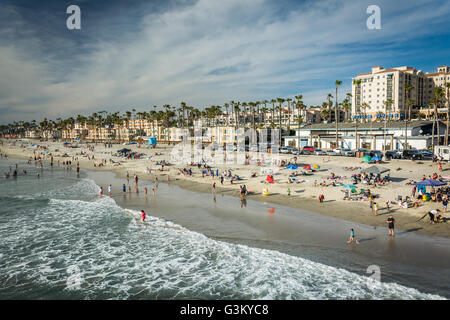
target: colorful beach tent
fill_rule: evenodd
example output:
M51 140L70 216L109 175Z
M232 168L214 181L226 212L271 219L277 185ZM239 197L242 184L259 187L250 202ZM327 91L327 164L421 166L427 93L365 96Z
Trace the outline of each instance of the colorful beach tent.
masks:
M415 182L414 185L421 186L440 186L448 184L446 182L442 182L438 180L428 179L425 180L419 181L420 182Z
M371 161L380 161L383 159L379 157L373 157L372 156Z
M365 155L362 159L362 161L366 162L370 162L371 161L371 157L369 155Z
M291 164L289 165L285 168L290 169L296 170L298 167L298 166L294 164Z
M311 170L311 165L306 165L305 164L304 169Z
M274 182L273 178L269 175L268 174L266 180L268 183L272 183L273 185Z

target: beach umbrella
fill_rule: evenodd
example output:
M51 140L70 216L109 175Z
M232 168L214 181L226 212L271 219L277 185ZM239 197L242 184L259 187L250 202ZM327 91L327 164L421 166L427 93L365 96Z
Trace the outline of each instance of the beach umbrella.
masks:
M285 168L294 170L298 169L298 166L294 164L291 164L289 165Z
M366 162L370 162L371 161L371 157L368 155L364 155L366 156L362 157L362 161Z
M372 156L371 161L380 161L383 159L379 157L373 157Z
M354 185L348 184L343 186L345 190L346 189L351 189L358 188Z
M380 173L380 174L391 170L389 169L384 167L378 166L373 166L363 169L361 169L361 172L367 173L371 173L376 174Z
M415 182L414 185L421 186L440 186L448 184L446 182L442 182L438 180L428 179L425 180L419 181L420 182Z

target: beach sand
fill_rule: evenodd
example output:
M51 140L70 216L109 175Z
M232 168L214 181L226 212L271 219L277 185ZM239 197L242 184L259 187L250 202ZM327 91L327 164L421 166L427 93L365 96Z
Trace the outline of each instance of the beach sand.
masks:
M269 203L273 203L377 227L386 227L388 214L386 207L386 201L396 200L398 195L411 196L412 185L405 185L410 180L420 180L423 175L429 176L436 172L444 176L450 168L448 164L443 164L443 172L438 172L437 166L430 161L415 162L407 160L393 160L380 165L390 169L390 175L393 181L387 186L371 188L372 193L380 197L375 200L379 205L379 213L376 217L370 210L369 201L353 201L343 200L344 194L341 187L326 186L328 187L314 186L314 181L332 183L326 178L332 174L343 177L340 182L351 184L350 175L360 170L349 171L344 167L369 167L361 159L349 157L307 156L297 156L300 171L303 164L319 165L320 169L309 176L298 176L306 181L298 184L289 184L287 180L292 170L281 168L274 176L275 184L262 184L266 177L256 163L248 165L229 164L211 165L211 167L220 171L231 169L234 174L238 174L243 180L231 184L227 179L222 187L219 178L203 177L196 166L178 165L165 166L164 171L159 171L161 167L156 165L157 161L164 160L171 163L170 153L173 146L161 145L154 149L145 146L129 145L125 147L147 155L144 159L125 159L111 155L125 146L115 144L110 149L101 144L89 144L95 148L94 152L87 149L85 144L79 144L84 148L65 148L61 142L47 142L4 140L0 149L11 157L25 159L34 158L33 150L37 150L36 146L31 147L30 143L48 147L46 154L43 149L39 149L43 161L49 162L52 154L54 158L54 163L71 160L73 169L79 159L80 168L95 170L107 170L116 173L119 178L125 178L127 170L131 180L134 174L138 175L140 180L154 181L157 175L160 183L166 182L169 174L171 183L190 190L203 193L212 193L212 184L216 182L216 193L239 197L239 186L244 184L254 193L246 197L249 199ZM391 204L390 211L396 220L396 229L432 236L450 238L450 223L430 224L427 217L417 222L427 211L435 208L443 209L440 203L425 202L418 208L403 209L396 205ZM179 175L179 168L192 168L193 176ZM280 155L280 160L293 161L294 155ZM93 154L96 160L90 160L80 155L81 149L92 158ZM322 204L317 200L318 194L324 194L326 200ZM262 196L262 189L268 187L270 196ZM104 159L108 160L106 165L94 167L94 163L98 164ZM110 159L121 165L109 163ZM291 191L291 196L287 195L288 187ZM251 173L256 173L256 177L251 178ZM65 153L69 157L61 157ZM364 187L359 185L358 190ZM148 173L147 168L152 170Z

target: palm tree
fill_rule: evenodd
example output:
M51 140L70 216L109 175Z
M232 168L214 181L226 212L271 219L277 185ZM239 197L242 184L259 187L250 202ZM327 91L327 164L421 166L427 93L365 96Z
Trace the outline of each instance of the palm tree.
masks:
M348 119L348 115L350 108L351 110L351 105L349 100L347 97L346 100L345 98L341 104L343 109L345 113L345 116L344 117L346 122Z
M445 82L444 86L446 89L447 110L446 127L446 134L445 145L448 146L449 125L450 107L450 82Z
M333 97L331 93L330 92L327 96L328 104L327 103L327 108L329 112L329 116L331 119L331 112L332 102L331 100Z
M336 88L335 107L335 113L336 131L336 148L340 147L339 146L338 137L338 122L339 124L338 110L339 106L338 105L338 88L341 84L342 86L342 81L338 80L336 80L335 83Z
M361 104L361 108L363 109L365 122L367 122L367 116L366 112L367 108L370 108L370 105L367 103L365 102Z
M444 95L444 92L443 87L435 87L434 90L434 95L433 99L434 109L433 129L432 136L432 142L433 152L434 150L434 145L435 147L434 138L435 126L437 125L438 142L438 146L440 142L440 129L437 116L439 103L440 103Z
M279 103L279 130L280 128L279 143L279 144L281 148L282 136L282 126L281 122L282 116L282 103L286 102L285 101L285 99L281 98L277 98L277 102Z
M239 109L240 102L238 102L234 104L235 120L235 129L237 130L239 126L239 119L240 107Z
M411 106L413 102L410 98L410 92L415 88L409 84L405 84L405 103L407 104L408 108L408 121L411 121Z
M412 99L407 99L406 104L407 102L408 110L408 118L405 117L405 146L404 148L406 149L408 145L407 139L408 137L407 131L408 125L408 121L410 121L411 111L411 105L414 103ZM412 88L413 87L409 85L405 85L408 86L410 88Z
M322 120L326 120L328 119L330 115L330 111L326 109L323 109L321 112L321 116Z
M301 114L300 113L306 106L304 105L302 100L303 96L301 94L294 97L298 100L296 101L297 115L298 133L298 143L297 147L300 148L300 131L301 123L303 122L303 118Z
M385 107L385 111L384 116L385 114L384 121L384 151L386 151L386 128L388 113L389 112L391 107L394 102L392 99L387 99L384 103ZM392 149L392 146L391 147Z
M225 102L224 107L226 110L227 118L226 122L226 126L229 126L229 115L228 111L229 105L230 104L226 103Z
M291 98L287 98L286 100L288 103L288 135L290 131L291 119L290 115L291 113L291 104L290 104L292 100Z
M272 105L271 114L272 112L272 117L271 121L273 122L274 121L275 105L276 101L275 99L271 99L271 101L270 101Z

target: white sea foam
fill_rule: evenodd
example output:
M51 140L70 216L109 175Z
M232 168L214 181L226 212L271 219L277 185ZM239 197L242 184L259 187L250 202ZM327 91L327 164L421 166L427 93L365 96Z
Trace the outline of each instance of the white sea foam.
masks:
M137 298L246 299L443 299L436 295L422 293L417 290L394 283L384 283L341 269L274 251L227 243L211 239L164 219L148 216L146 225L139 222L140 212L133 210L125 210L117 206L114 200L106 196L89 201L69 199L51 199L46 207L15 218L14 224L0 224L0 234L5 235L2 242L2 255L8 256L8 261L0 260L0 271L4 276L0 288L17 286L18 280L41 283L56 288L67 288L68 268L79 270L81 289L70 290L88 299L103 298L117 299ZM95 183L86 179L79 182L78 189L70 188L75 193L90 194L96 190ZM60 189L60 195L67 191Z

